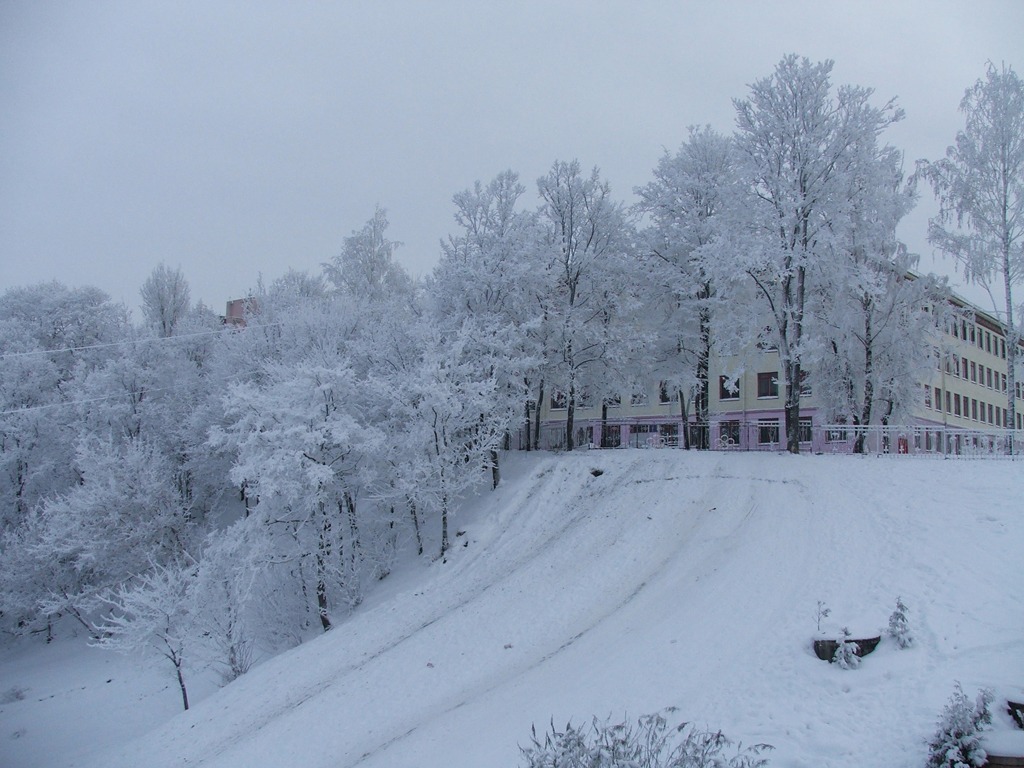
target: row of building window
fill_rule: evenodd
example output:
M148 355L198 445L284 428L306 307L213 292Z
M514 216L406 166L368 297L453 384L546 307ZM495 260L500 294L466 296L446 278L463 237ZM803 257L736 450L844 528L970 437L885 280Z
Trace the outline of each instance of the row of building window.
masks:
M556 389L552 393L549 399L549 408L553 410L566 409L568 402L566 392ZM658 399L660 404L669 404L673 399L666 382L662 381L659 385ZM584 390L579 395L577 402L578 408L588 408L593 406L593 400L588 391ZM637 393L630 396L630 406L642 406L647 404L649 399L647 393ZM621 406L622 398L618 394L604 399L603 404L612 408Z
M1006 360L1006 352L1005 339L997 333L993 333L965 320L960 320L959 322L953 321L947 329L950 335L976 346L980 349Z
M982 401L957 393L926 385L924 389L924 402L925 408L1003 428L1010 428L1007 409L1000 406ZM1023 429L1022 414L1018 413L1016 417L1016 429Z
M779 394L779 376L777 371L770 372L758 372L757 377L757 395L758 399L767 398L777 398ZM737 400L740 396L740 382L725 376L719 376L719 400ZM812 394L810 382L805 372L801 372L801 396L808 396Z
M1007 379L1006 375L967 358L954 355L946 357L944 364L945 372L949 375L969 381L991 389L995 389L1005 393L1007 388ZM943 364L940 360L937 369L942 370ZM1020 387L1017 386L1017 397L1020 397Z

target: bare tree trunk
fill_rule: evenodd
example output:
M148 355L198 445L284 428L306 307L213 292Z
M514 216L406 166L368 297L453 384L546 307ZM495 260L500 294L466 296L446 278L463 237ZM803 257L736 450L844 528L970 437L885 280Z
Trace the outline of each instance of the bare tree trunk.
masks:
M1008 435L1007 454L1014 454L1014 435L1016 427L1016 372L1015 368L1018 356L1018 341L1016 327L1014 320L1014 307L1012 297L1011 268L1009 252L1010 248L1008 236L1004 234L1002 253L1002 267L1004 278L1005 305L1007 314L1005 330L1005 335L1007 370L1007 419L1002 426ZM1004 226L1004 233L1008 230Z
M576 396L575 379L571 374L567 402L567 410L565 434L566 442L566 450L571 452L575 449L574 432L574 422L576 403Z
M330 555L331 550L330 541L330 532L331 528L330 521L322 509L323 521L319 536L318 546L315 558L317 573L316 595L318 614L323 630L327 631L332 627L328 615L328 606L326 576L326 562Z
M695 417L698 430L697 437L697 448L701 450L708 450L710 438L709 421L709 375L711 344L711 326L710 313L706 306L700 309L699 317L700 347L697 365L697 374L698 386L694 406ZM711 292L709 286L702 291L702 298L708 298Z
M682 423L683 440L684 450L690 450L689 419L685 396L682 389L678 389L678 393L680 406L680 412Z
M525 450L528 452L533 449L532 440L533 442L531 423L529 401L528 394L524 403L524 411L525 445ZM539 402L537 408L539 412Z
M864 355L864 373L865 377L863 401L861 405L861 412L858 423L863 427L857 431L857 436L854 447L854 452L861 454L865 453L866 428L870 425L872 416L874 394L872 330L870 308L870 299L866 297Z
M601 433L600 448L609 448L609 442L607 421L608 409L607 400L602 400L601 427Z
M172 659L176 669L176 674L182 697L183 703L183 707L185 711L189 710L189 704L187 692L182 670L182 660L179 656L175 655Z
M785 419L786 441L786 451L795 454L799 454L799 384L794 382L800 378L800 362L789 362L785 367L787 371L786 380Z
M408 504L414 528L416 542L417 544L417 554L422 556L424 550L416 504L414 500L407 497Z
M541 419L541 406L543 402L545 389L543 380L541 380L538 393L537 404L535 411L534 447L534 450L539 450L540 427Z
M492 481L492 490L497 488L501 480L498 451L492 449L490 452L490 458Z

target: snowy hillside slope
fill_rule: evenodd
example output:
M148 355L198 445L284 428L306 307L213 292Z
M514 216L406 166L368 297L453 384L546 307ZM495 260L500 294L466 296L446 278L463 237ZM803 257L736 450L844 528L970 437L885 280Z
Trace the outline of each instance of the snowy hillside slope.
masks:
M622 450L514 457L502 488L467 502L455 523L464 532L446 563L433 563L417 586L373 601L329 633L264 664L138 740L72 763L77 766L320 766L369 768L515 766L532 725L638 715L673 706L675 719L722 729L732 739L773 744L772 766L920 766L938 715L958 679L970 695L982 685L1024 694L1024 473L1020 463ZM816 660L811 649L817 600L832 608L832 625L882 631L899 595L909 607L917 646L902 651L886 641L853 672ZM1010 727L999 712L996 726Z

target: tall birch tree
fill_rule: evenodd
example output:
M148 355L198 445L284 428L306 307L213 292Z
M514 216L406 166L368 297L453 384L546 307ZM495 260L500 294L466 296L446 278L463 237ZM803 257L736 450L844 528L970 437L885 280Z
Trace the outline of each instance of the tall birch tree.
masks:
M773 74L752 84L748 99L734 101L737 113L736 145L750 191L747 204L749 238L735 255L740 270L752 281L764 312L772 321L771 334L779 352L784 388L786 447L792 453L799 453L799 420L801 381L807 347L808 300L824 272L830 270L835 238L846 226L848 175L857 158L856 146L879 134L889 125L903 117L892 101L877 109L870 104L871 89L845 85L833 91L831 81L832 61L817 63L790 54L780 61Z
M1017 426L1015 401L1020 338L1019 323L1014 313L1022 310L1015 304L1014 290L1024 278L1024 84L1011 67L990 64L984 77L966 91L959 107L965 118L965 128L956 134L956 144L947 148L946 157L935 162L920 161L919 171L932 185L940 206L940 213L929 225L928 240L958 261L967 280L983 287L992 299L994 311L1006 328L1007 392L1007 424L1011 429ZM1002 290L1001 306L994 296Z

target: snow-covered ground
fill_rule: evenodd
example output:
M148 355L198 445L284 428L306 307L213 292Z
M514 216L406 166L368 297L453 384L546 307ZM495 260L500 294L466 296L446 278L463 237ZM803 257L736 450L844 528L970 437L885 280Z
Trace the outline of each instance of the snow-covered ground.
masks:
M468 501L454 521L461 534L447 562L415 563L384 582L356 613L323 636L264 663L219 691L206 679L193 681L194 707L184 714L169 670L129 666L134 662L68 640L16 645L0 654L0 764L9 768L37 766L292 766L449 768L517 765L532 725L640 715L675 706L674 719L722 729L732 739L773 744L772 767L920 767L938 716L958 680L970 697L983 685L997 689L996 738L1017 739L1000 705L1006 695L1024 696L1024 464L1011 462L622 450L508 457L503 487ZM904 651L887 639L853 672L817 660L811 649L818 600L831 607L830 625L861 631L883 631L898 595L906 603L917 644Z

